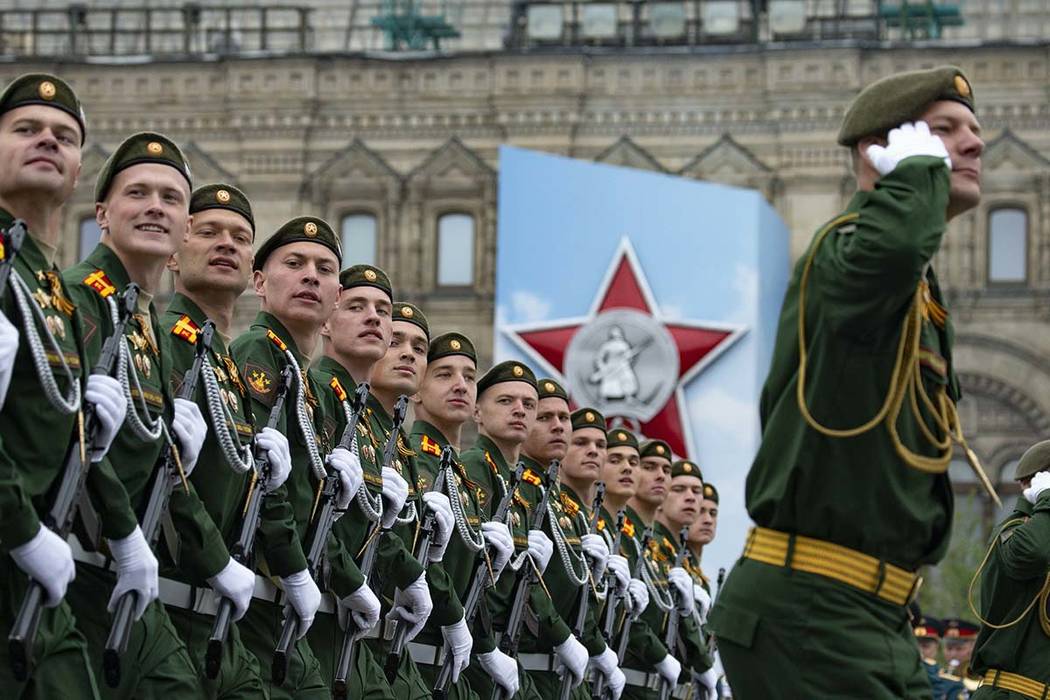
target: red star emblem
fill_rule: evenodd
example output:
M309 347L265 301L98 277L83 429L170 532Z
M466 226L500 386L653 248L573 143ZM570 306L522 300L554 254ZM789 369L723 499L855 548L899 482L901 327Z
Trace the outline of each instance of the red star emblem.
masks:
M650 419L640 422L638 427L646 437L665 439L676 454L681 456L695 454L683 392L684 387L744 333L746 328L722 323L699 321L670 320L662 317L630 242L625 238L621 243L587 316L504 328L508 335L521 349L554 377L565 384L573 399L577 398L575 389L566 378L567 349L575 336L604 313L618 309L634 310L651 317L669 334L678 355L678 369L673 390L662 406L655 407L654 415ZM613 413L606 418L618 417Z

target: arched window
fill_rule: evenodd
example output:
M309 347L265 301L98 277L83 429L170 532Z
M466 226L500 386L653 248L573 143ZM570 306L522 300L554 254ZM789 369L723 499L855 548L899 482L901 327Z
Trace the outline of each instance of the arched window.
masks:
M460 213L451 213L440 216L438 220L437 253L437 286L468 286L474 283L474 249L475 223L472 215Z
M78 237L78 261L82 261L92 252L99 242L102 234L101 230L94 216L86 216L80 219Z
M988 214L988 280L993 283L1024 283L1027 278L1027 239L1028 217L1025 209L1017 207L996 208Z
M375 265L377 261L377 221L374 215L367 213L353 213L344 216L341 225L341 240L344 268L356 264L362 264Z

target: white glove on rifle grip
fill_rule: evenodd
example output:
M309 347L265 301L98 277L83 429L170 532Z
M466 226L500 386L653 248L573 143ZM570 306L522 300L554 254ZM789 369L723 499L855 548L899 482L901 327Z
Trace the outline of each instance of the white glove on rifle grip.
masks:
M234 606L233 622L241 619L246 612L250 603L254 589L255 577L253 572L230 557L224 568L216 575L207 579L209 584L218 594L231 600Z
M661 661L657 663L656 668L658 674L672 685L676 685L681 671L681 663L668 653Z
M406 642L413 640L423 628L433 609L433 605L424 571L418 578L403 589L395 589L394 607L387 615L388 619L400 619L411 625L406 634Z
M196 403L182 398L174 398L174 415L172 423L172 428L178 441L179 456L185 476L189 477L195 466L207 433L207 427L199 408Z
M339 625L344 631L347 627L347 615L351 616L355 625L359 631L359 636L371 630L378 623L381 612L381 603L367 584L363 584L356 590L338 602L337 612Z
M147 606L159 597L158 562L145 539L140 527L137 525L130 535L118 540L106 540L117 567L117 581L107 607L108 612L114 612L118 601L125 592L136 591L134 620L139 620Z
M440 627L446 648L452 655L452 683L456 683L462 671L469 665L473 639L467 627L465 619L461 617L458 621L450 625Z
M593 534L587 534L580 537L581 551L590 558L592 574L596 580L600 580L604 574L608 559L610 555L608 545L605 540L601 535Z
M693 586L693 581L690 575L681 567L674 567L668 574L667 579L669 584L674 586L676 590L676 601L679 613L684 616L688 616L692 615L695 604Z
M520 682L517 663L510 657L496 649L492 651L477 655L477 659L481 667L492 679L498 685L503 688L508 697L513 697L518 691Z
M554 545L550 538L542 530L530 530L528 534L528 551L529 555L533 560L541 575L545 572L553 553Z
M125 419L128 405L119 381L107 375L93 374L88 377L83 399L93 405L99 427L95 440L96 446L90 450L89 458L92 463L100 461L106 454Z
M363 481L363 472L359 458L351 452L345 448L337 447L327 457L326 464L337 472L340 483L340 487L336 495L336 501L337 519L344 513L361 486Z
M501 573L512 556L514 551L513 539L508 526L503 522L488 521L481 524L482 534L487 545L491 546L494 553L492 560L493 574L497 580Z
M578 686L583 679L589 659L589 655L585 646L574 637L570 635L563 643L554 648L554 652L566 672L571 674L573 687Z
M255 444L266 453L269 465L269 478L263 486L264 492L269 493L279 488L286 480L291 470L290 447L286 436L271 427L265 427L255 436Z
M590 659L591 664L605 677L606 684L614 700L618 700L625 686L625 676L618 666L618 659L615 653L610 647L606 646L605 650L600 654Z
M454 517L448 496L443 493L432 491L424 492L422 497L425 508L434 513L434 531L426 557L431 562L440 562L443 558L452 534L454 522Z
M320 591L307 569L305 569L280 579L286 596L285 615L287 615L289 607L293 609L298 616L300 621L297 632L297 639L305 635L312 624L317 611L320 606L322 598Z
M644 582L638 579L631 579L628 586L630 601L630 613L633 620L637 619L642 615L649 604L650 600L650 595L647 587Z
M41 524L35 536L25 543L11 550L10 554L18 567L32 579L44 587L46 594L45 607L56 607L64 597L68 586L75 578L75 565L69 545L50 529Z
M405 504L408 496L408 485L404 478L395 470L390 467L384 467L382 471L383 484L382 489L383 506L382 527L388 529L392 527Z

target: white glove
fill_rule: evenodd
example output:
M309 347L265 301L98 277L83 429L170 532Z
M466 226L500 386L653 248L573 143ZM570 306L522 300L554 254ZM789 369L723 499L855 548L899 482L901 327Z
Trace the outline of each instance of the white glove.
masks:
M716 697L718 675L714 668L711 668L695 677L698 683L706 689L709 700L714 700Z
M1046 471L1040 471L1033 476L1029 487L1023 491L1023 495L1030 503L1034 505L1042 493L1050 487L1050 472Z
M606 684L614 700L618 700L622 694L626 681L625 676L618 666L618 659L616 654L610 647L606 646L605 650L597 656L591 657L590 662L592 666L598 670L605 678Z
M107 452L125 419L128 404L119 381L107 375L92 374L88 377L83 399L93 405L99 427L95 441L95 446L90 452L90 462L100 461Z
M64 597L68 586L75 578L75 565L69 545L46 526L41 525L36 535L27 542L11 550L10 554L18 567L32 579L44 587L47 597L44 607L56 607Z
M340 517L346 510L363 483L363 472L359 458L346 448L336 447L327 457L326 464L337 472L340 483L340 487L336 495L336 508Z
M174 401L174 417L172 423L172 427L178 442L180 460L185 476L189 477L195 466L207 433L207 426L196 403L177 397Z
M337 612L340 627L345 630L347 626L347 616L350 615L359 632L359 636L372 629L378 623L381 611L381 603L367 584L363 584L356 590L344 598L338 601Z
M600 580L604 574L608 559L610 555L609 549L605 540L601 535L593 534L585 534L580 539L582 552L589 557L591 561L591 570L595 580Z
M607 573L611 573L615 579L615 587L618 591L622 592L626 590L631 579L629 569L629 565L625 557L618 555L610 555L607 564Z
M940 137L932 134L927 123L922 120L912 123L906 122L889 132L887 146L873 145L868 147L867 154L876 170L882 175L886 175L894 170L899 163L910 157L917 156L930 156L942 158L950 171L952 166L949 155Z
M661 677L673 686L677 684L679 676L681 672L681 663L668 653L661 661L656 664L656 671Z
M397 471L390 467L384 467L382 471L383 484L382 489L382 494L384 510L382 518L382 527L388 529L393 526L408 497L408 484Z
M647 587L644 582L638 579L631 579L628 586L629 595L631 608L630 613L633 620L637 620L642 615L649 604L650 600L650 595Z
M296 639L303 637L312 624L316 613L321 603L322 597L318 587L312 578L308 570L305 569L280 579L286 597L285 616L289 615L289 608L293 609L299 618L299 622Z
M230 599L234 605L233 621L239 620L246 612L250 603L254 589L255 577L253 572L233 559L231 557L225 567L216 575L207 579L210 586L220 595Z
M528 551L540 573L543 574L547 568L553 552L553 543L549 537L541 530L530 530L528 534Z
M710 596L702 586L694 583L693 588L693 595L697 611L699 615L701 623L706 623L709 610L712 602Z
M134 620L138 620L150 603L159 597L158 562L145 539L140 527L136 526L132 533L121 539L107 541L117 567L117 580L107 607L108 611L113 612L119 600L125 592L136 591Z
M461 617L458 621L450 625L440 627L445 642L445 646L452 655L452 683L456 683L462 671L469 665L473 639L467 627L465 619Z
M505 692L508 697L512 697L518 692L519 684L518 666L515 660L503 653L498 648L493 651L477 655L477 659L481 667Z
M513 538L508 527L505 523L493 521L481 523L481 529L484 540L493 550L492 562L493 575L497 580L514 552Z
M387 615L388 619L400 619L411 625L406 634L406 642L411 641L423 628L433 609L433 605L424 572L414 581L405 588L395 590L394 607Z
M264 427L255 437L255 443L258 448L266 453L269 465L269 478L263 486L264 492L269 493L279 488L286 480L291 470L290 448L286 436L271 427Z
M7 318L4 314L0 311L0 407L4 404L12 376L19 343L19 331Z
M434 531L426 557L431 562L440 562L443 558L452 534L454 521L451 505L449 499L445 494L433 491L424 492L422 499L425 507L434 513Z
M583 679L589 659L589 655L585 646L577 640L575 636L570 635L566 641L554 648L555 654L562 665L565 672L570 673L573 678L572 683L573 687L578 686Z
M670 571L667 577L668 583L674 586L677 592L676 599L679 613L684 616L688 616L692 615L694 609L695 603L693 592L693 580L689 574L681 567L674 567Z

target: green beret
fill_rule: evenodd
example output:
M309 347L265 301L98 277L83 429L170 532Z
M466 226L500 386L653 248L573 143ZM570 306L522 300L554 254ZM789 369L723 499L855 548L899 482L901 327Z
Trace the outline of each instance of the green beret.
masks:
M559 398L565 400L568 404L568 397L567 393L560 383L550 378L537 379L538 397L541 400L547 398Z
M507 382L523 382L537 389L537 382L533 371L522 363L515 361L504 361L492 367L477 383L477 394L479 398L485 390L496 384Z
M703 488L703 499L715 502L717 505L719 502L719 495L717 489L709 483L705 482Z
M392 287L388 275L382 270L373 266L361 264L349 267L341 272L339 277L342 290L364 286L374 287L386 293L388 297L393 298Z
M656 439L651 439L641 444L640 455L642 458L649 457L659 457L665 459L669 462L672 460L672 451L668 443L662 440Z
M0 94L0 115L19 107L31 105L42 105L57 108L69 114L77 120L81 131L81 146L86 138L86 120L82 106L74 91L66 82L52 75L43 73L33 73L16 77Z
M428 340L430 339L430 334L428 322L424 314L419 308L408 302L394 302L393 306L392 321L398 321L411 323L417 326L423 330Z
M620 427L608 430L608 448L621 447L628 447L639 451L639 443L636 436L630 431Z
M600 429L605 434L607 431L606 422L604 417L598 410L591 408L586 407L575 410L571 415L571 423L573 431L590 428Z
M336 256L337 260L341 262L341 251L339 242L329 224L319 217L301 216L288 221L264 242L255 255L254 270L261 270L270 254L280 247L293 243L303 241L317 243L328 247Z
M477 357L475 349L471 341L464 335L450 331L433 339L430 344L428 354L428 362L433 362L441 358L456 355L462 355L473 361L476 367Z
M954 66L946 65L930 69L901 73L882 78L863 89L852 102L844 117L838 137L838 144L851 147L863 137L885 133L903 123L916 119L931 103L941 100L955 100L975 112L975 105L972 87L960 69Z
M96 179L95 194L95 202L104 201L117 174L126 169L135 165L152 163L170 166L182 175L192 190L192 180L188 163L179 147L167 137L154 132L140 132L129 137L123 141L104 163Z
M1038 472L1050 469L1050 440L1046 440L1035 444L1026 451L1018 462L1014 476L1015 481L1034 476Z
M671 470L671 478L682 476L693 476L703 481L703 479L700 468L693 462L689 460L678 460L672 463Z
M192 193L189 212L193 214L210 209L224 209L240 215L249 223L254 235L255 225L250 202L244 193L237 188L227 184L218 183L201 186Z

